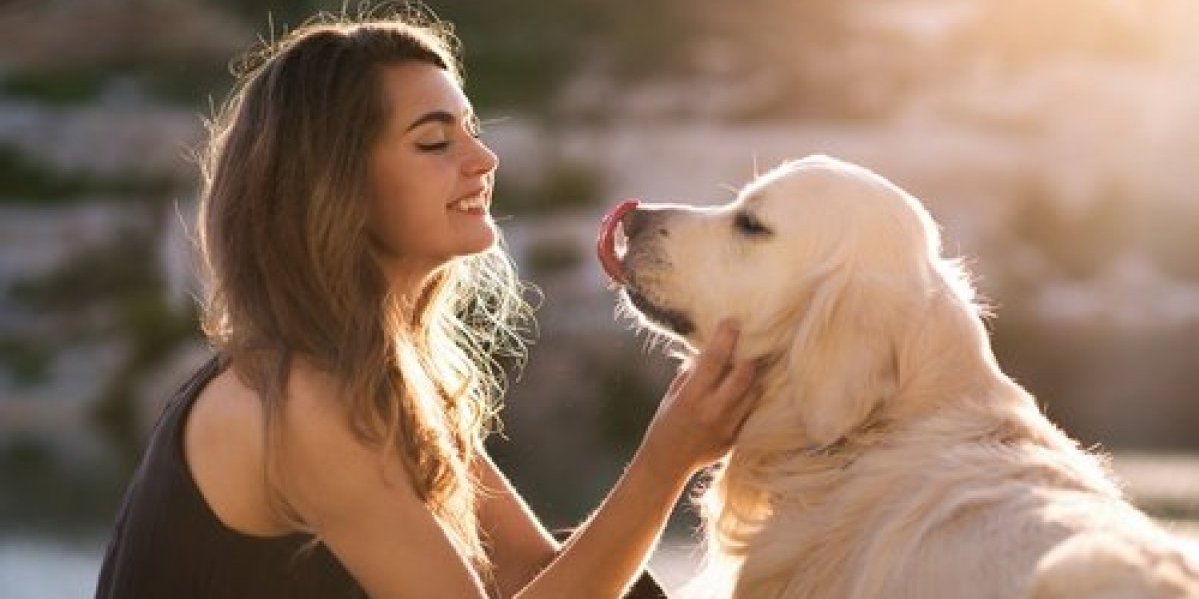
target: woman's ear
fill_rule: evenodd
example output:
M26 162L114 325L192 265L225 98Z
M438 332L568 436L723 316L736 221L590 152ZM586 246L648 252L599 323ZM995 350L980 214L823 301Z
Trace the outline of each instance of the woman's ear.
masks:
M789 369L791 401L796 402L809 447L822 448L833 444L864 423L873 411L893 396L898 386L897 351L901 316L895 308L897 299L888 295L899 292L880 280L845 270L830 274L818 283L800 320L787 360Z

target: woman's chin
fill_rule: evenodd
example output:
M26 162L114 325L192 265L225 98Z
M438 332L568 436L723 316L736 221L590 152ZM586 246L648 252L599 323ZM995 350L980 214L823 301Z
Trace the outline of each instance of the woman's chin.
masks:
M480 234L471 253L481 253L489 250L497 244L499 236L494 223L488 216L486 222L486 228Z

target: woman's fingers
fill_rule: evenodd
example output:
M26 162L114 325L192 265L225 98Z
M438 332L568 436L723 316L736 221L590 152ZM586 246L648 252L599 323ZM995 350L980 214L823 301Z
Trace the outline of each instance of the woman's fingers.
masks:
M681 367L669 387L644 443L646 458L665 464L667 468L681 467L693 470L709 465L727 453L749 412L753 399L750 391L755 379L755 363L751 360L734 362L733 357L738 335L737 327L730 319L720 322L710 342L692 363Z
M715 388L707 390L698 398L699 402L692 407L698 420L717 434L717 438L731 440L740 428L741 424L748 412L743 406L750 403L747 392L753 380L754 366L752 361L741 361L730 367Z
M756 374L756 363L747 360L736 364L717 391L718 395L723 397L731 405L725 408L731 412L730 419L734 426L734 432L738 431L751 412L760 394L751 392L751 388L754 383Z
M753 382L756 368L752 360L738 361L731 367L716 389L714 395L725 403L736 403L743 398Z
M691 377L695 388L705 390L714 388L725 374L736 343L738 332L733 321L728 318L720 322L710 344L702 351L697 360Z

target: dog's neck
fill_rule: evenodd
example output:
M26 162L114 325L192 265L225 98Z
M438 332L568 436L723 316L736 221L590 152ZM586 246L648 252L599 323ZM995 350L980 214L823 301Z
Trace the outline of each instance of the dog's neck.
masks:
M821 464L838 469L847 468L862 453L879 444L886 443L892 432L930 419L939 412L960 408L979 412L980 435L988 434L985 413L992 411L983 404L989 401L1023 401L1036 411L1028 395L999 370L987 340L986 332L977 316L963 312L951 303L933 300L925 306L925 311L900 342L902 346L895 363L897 381L892 392L877 403L861 421L855 423L836 439L814 443L802 435L802 422L796 422L796 430L790 432L790 440L779 438L776 426L747 427L738 443L738 449L762 464L778 464L787 471L806 471ZM766 424L776 419L792 420L797 412L788 403L796 400L789 397L789 365L782 354L775 354L758 360L760 379L769 382L760 389L762 414L754 414ZM769 438L755 438L758 431L770 429ZM811 463L800 467L803 460Z
M871 444L872 440L879 439L891 423L882 413L881 407L873 411L855 427L840 437L830 442L819 444L810 444L799 449L797 453L802 457L810 459L840 457L843 468L850 466L858 454Z
M872 451L899 448L914 442L949 447L962 443L1029 444L1047 446L1069 445L1068 440L1042 417L1031 396L1000 372L984 365L977 365L970 381L952 386L945 385L936 371L921 372L910 384L901 386L896 395L881 403L864 419L839 438L825 444L805 444L801 441L784 450L772 439L755 439L752 431L743 435L725 472L728 485L755 488L772 496L774 501L809 503L838 486L841 476ZM783 477L791 483L781 485L773 484ZM782 495L776 495L782 489L789 489Z
M758 409L747 422L725 468L717 472L701 502L714 553L736 560L746 556L751 544L776 513L804 514L852 500L863 506L878 505L882 499L843 494L853 480L871 479L876 489L892 489L905 474L882 466L876 458L890 454L891 463L909 463L914 458L939 456L948 448L977 443L992 446L1043 446L1072 452L1071 442L1041 415L1030 395L998 369L981 322L974 314L932 300L922 315L913 315L911 326L896 343L899 347L895 368L897 380L890 395L882 399L868 414L833 441L814 445L804 434L799 399L790 394L789 365L780 355L760 361L761 398Z

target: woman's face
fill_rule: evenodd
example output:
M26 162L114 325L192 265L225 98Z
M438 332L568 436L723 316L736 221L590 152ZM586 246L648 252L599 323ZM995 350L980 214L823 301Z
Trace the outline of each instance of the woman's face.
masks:
M390 114L385 129L370 155L371 199L369 230L382 251L388 276L394 281L417 282L454 257L482 252L494 245L497 234L489 210L498 158L478 138L478 121L461 88L448 72L424 62L410 62L382 68L382 85Z

